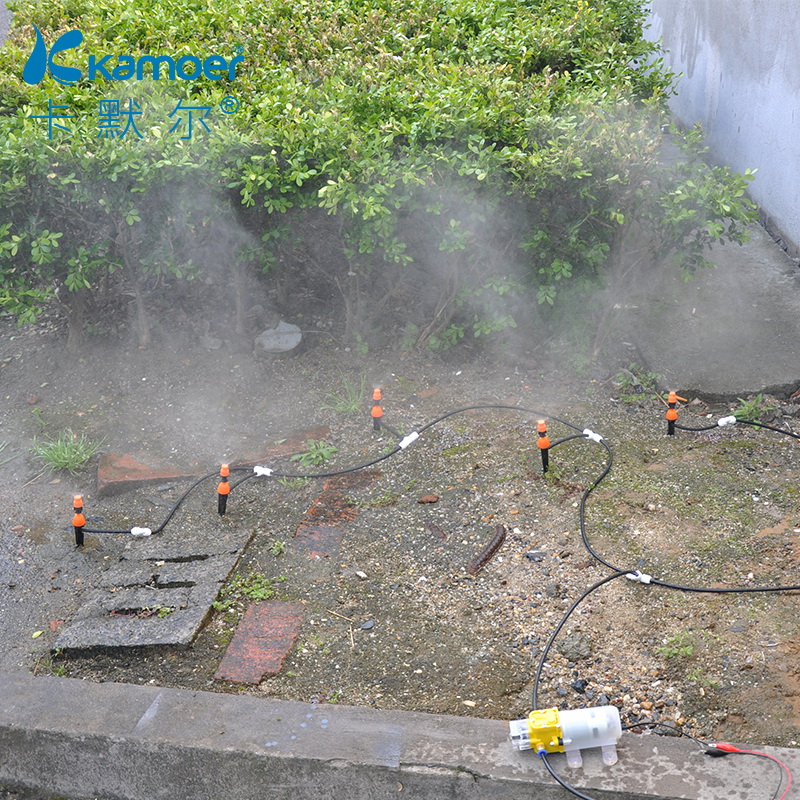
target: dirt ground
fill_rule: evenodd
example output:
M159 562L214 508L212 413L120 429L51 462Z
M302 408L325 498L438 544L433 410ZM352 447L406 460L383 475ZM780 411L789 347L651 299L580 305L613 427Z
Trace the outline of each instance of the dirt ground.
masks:
M535 420L546 415L552 441L574 433L555 417L602 434L614 453L613 469L586 503L586 533L593 550L615 566L691 587L796 585L800 552L800 441L740 426L667 438L663 405L653 395L634 398L615 376L636 357L624 350L615 361L576 372L566 365L557 343L518 353L464 350L440 356L349 351L328 337L318 337L297 354L258 360L247 348L206 349L192 336L172 329L149 350L94 340L79 359L65 354L58 320L22 330L0 317L0 612L0 667L83 678L237 692L283 698L509 719L527 714L539 655L566 610L588 586L611 574L580 541L580 497L607 465L605 447L582 436L552 449L549 478L541 476ZM352 511L337 559L313 565L286 547L322 488L319 481L250 482L232 495L227 516L217 516L215 497L192 495L171 523L178 526L246 526L256 534L238 570L272 578L278 597L305 603L304 627L280 674L246 690L212 679L245 604L216 613L190 649L110 652L67 657L50 651L59 631L104 569L117 565L124 538L92 536L76 551L70 523L72 494L83 493L89 521L113 527L156 523L184 487L178 482L97 499L92 468L76 476L50 471L32 456L31 445L67 430L101 441L103 453L137 452L166 463L204 463L210 469L311 425L327 425L336 453L325 469L354 466L383 454L395 438L372 432L369 398L374 385L383 386L386 420L404 435L463 405L518 405L527 411L488 409L454 414L424 432L415 443L342 491ZM696 737L794 746L800 714L797 595L679 592L622 578L600 588L581 603L558 635L542 675L539 704L566 707L618 704L626 724L661 720L682 726ZM701 425L731 409L697 402L682 410L681 423ZM357 414L335 411L334 396L363 381L367 391ZM498 553L473 576L467 569L502 524L507 536ZM789 398L776 398L773 424L800 428Z

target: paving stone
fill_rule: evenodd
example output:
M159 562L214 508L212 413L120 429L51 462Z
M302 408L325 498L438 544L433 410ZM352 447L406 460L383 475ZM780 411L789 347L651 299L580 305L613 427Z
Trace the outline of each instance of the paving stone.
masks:
M328 479L323 485L323 491L313 502L295 532L292 547L299 549L306 550L310 558L324 558L335 557L338 553L346 524L354 519L359 509L351 503L345 493L347 489L363 487L380 477L381 472L367 472L350 474Z
M176 537L158 535L150 538L130 541L122 555L123 560L141 561L145 560L170 562L199 561L205 560L213 556L236 553L244 549L255 534L251 531L243 531L232 528L227 530L216 530L211 534L204 530L199 530Z
M103 455L99 462L97 474L97 493L98 497L115 495L141 486L155 483L162 484L166 482L199 476L215 471L217 465L199 464L170 464L158 463L145 454L118 454ZM330 434L330 428L326 426L316 426L295 432L278 444L272 444L240 454L232 459L232 465L249 467L304 451L309 439L322 440Z
M344 533L343 528L324 525L300 525L297 530L295 536L294 546L307 551L309 558L324 558L335 557L338 553Z
M157 464L144 455L122 454L108 454L101 457L98 465L97 478L97 497L111 496L147 484L197 476L208 470L198 465L185 465L181 466Z
M195 638L207 617L222 585L233 570L252 535L240 533L237 538L239 548L231 552L174 562L153 560L129 560L112 570L100 583L107 588L94 591L61 632L53 647L62 651L152 646L188 646ZM138 550L140 555L152 549L150 541L140 541ZM141 585L129 584L124 577L126 573L141 580ZM139 610L151 609L154 613L135 613ZM173 609L159 615L157 609Z
M256 685L265 677L278 673L299 632L303 616L303 604L283 601L265 601L251 604L238 626L235 634L215 675L214 679Z

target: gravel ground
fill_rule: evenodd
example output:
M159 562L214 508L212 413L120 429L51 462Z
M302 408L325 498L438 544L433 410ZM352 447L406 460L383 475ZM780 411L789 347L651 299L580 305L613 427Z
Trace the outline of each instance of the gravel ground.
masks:
M4 620L2 666L86 678L249 693L282 698L510 719L530 711L534 675L543 649L562 616L587 587L612 573L583 547L578 516L581 494L604 470L608 452L583 436L552 449L550 474L543 478L536 443L538 411L547 416L553 441L574 432L554 416L601 433L614 451L614 469L587 501L586 533L594 551L613 565L696 587L783 585L796 583L800 518L796 505L800 442L743 426L666 438L662 403L652 397L622 399L615 364L588 376L555 367L539 352L503 362L483 355L461 361L384 355L365 357L322 343L290 359L256 360L250 352L207 351L177 337L161 342L158 355L100 345L78 362L64 361L57 330L44 327L18 333L8 326L0 353L4 398L0 435L12 460L0 466L4 504L0 597ZM43 471L27 452L33 439L67 427L104 440L104 452L143 451L167 461L202 461L213 465L311 424L327 424L338 451L326 469L363 463L386 451L395 439L371 432L368 395L357 415L323 408L360 377L384 387L386 420L404 435L463 405L504 404L534 409L536 413L490 409L466 412L445 418L405 451L377 465L372 476L343 490L352 511L338 557L312 565L291 546L297 527L322 489L319 481L250 482L232 495L228 514L220 520L208 498L193 495L172 524L246 526L257 534L239 570L272 577L279 597L304 602L304 627L280 675L247 690L213 681L213 675L245 604L217 613L189 650L96 653L70 659L49 652L61 620L68 619L102 570L115 563L124 541L90 539L81 553L70 545L71 493L84 492L88 510L110 526L148 523L162 514L182 487L141 489L115 498L95 499L90 474L75 477ZM621 579L600 587L580 604L559 633L541 676L539 704L569 708L614 703L628 724L662 720L702 737L793 746L800 705L798 693L796 596L779 595L714 595L674 592ZM497 554L472 576L467 569L499 530L507 535ZM730 410L696 403L683 410L681 421L691 425ZM775 412L777 424L794 425L796 407L784 402Z

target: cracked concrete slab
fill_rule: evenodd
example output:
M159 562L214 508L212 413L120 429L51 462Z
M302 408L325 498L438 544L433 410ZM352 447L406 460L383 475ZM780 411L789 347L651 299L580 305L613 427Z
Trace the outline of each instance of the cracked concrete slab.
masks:
M222 585L234 569L251 538L251 533L231 533L221 537L207 533L188 539L175 540L139 541L130 544L123 562L104 573L100 588L91 593L56 639L54 648L65 652L107 648L162 646L186 647L195 639L207 617Z

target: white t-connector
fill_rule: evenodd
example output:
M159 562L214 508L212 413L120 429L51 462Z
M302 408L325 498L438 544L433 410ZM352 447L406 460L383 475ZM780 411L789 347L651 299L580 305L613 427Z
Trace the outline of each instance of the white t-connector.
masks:
M631 573L627 573L626 577L630 580L638 582L645 584L650 584L652 580L652 576L651 576L642 572L638 570Z
M729 416L723 417L718 420L718 426L723 426L732 425L736 424L737 420L735 416L731 415Z
M145 527L132 527L130 532L133 536L142 537L150 536L152 533L152 529Z
M257 465L253 467L254 474L257 476L263 476L268 477L273 474L273 469L263 466L259 466Z
M400 441L398 445L400 449L405 449L419 437L418 432L412 432L405 437Z
M587 428L583 430L583 434L586 438L595 442L599 443L603 440L603 436Z

